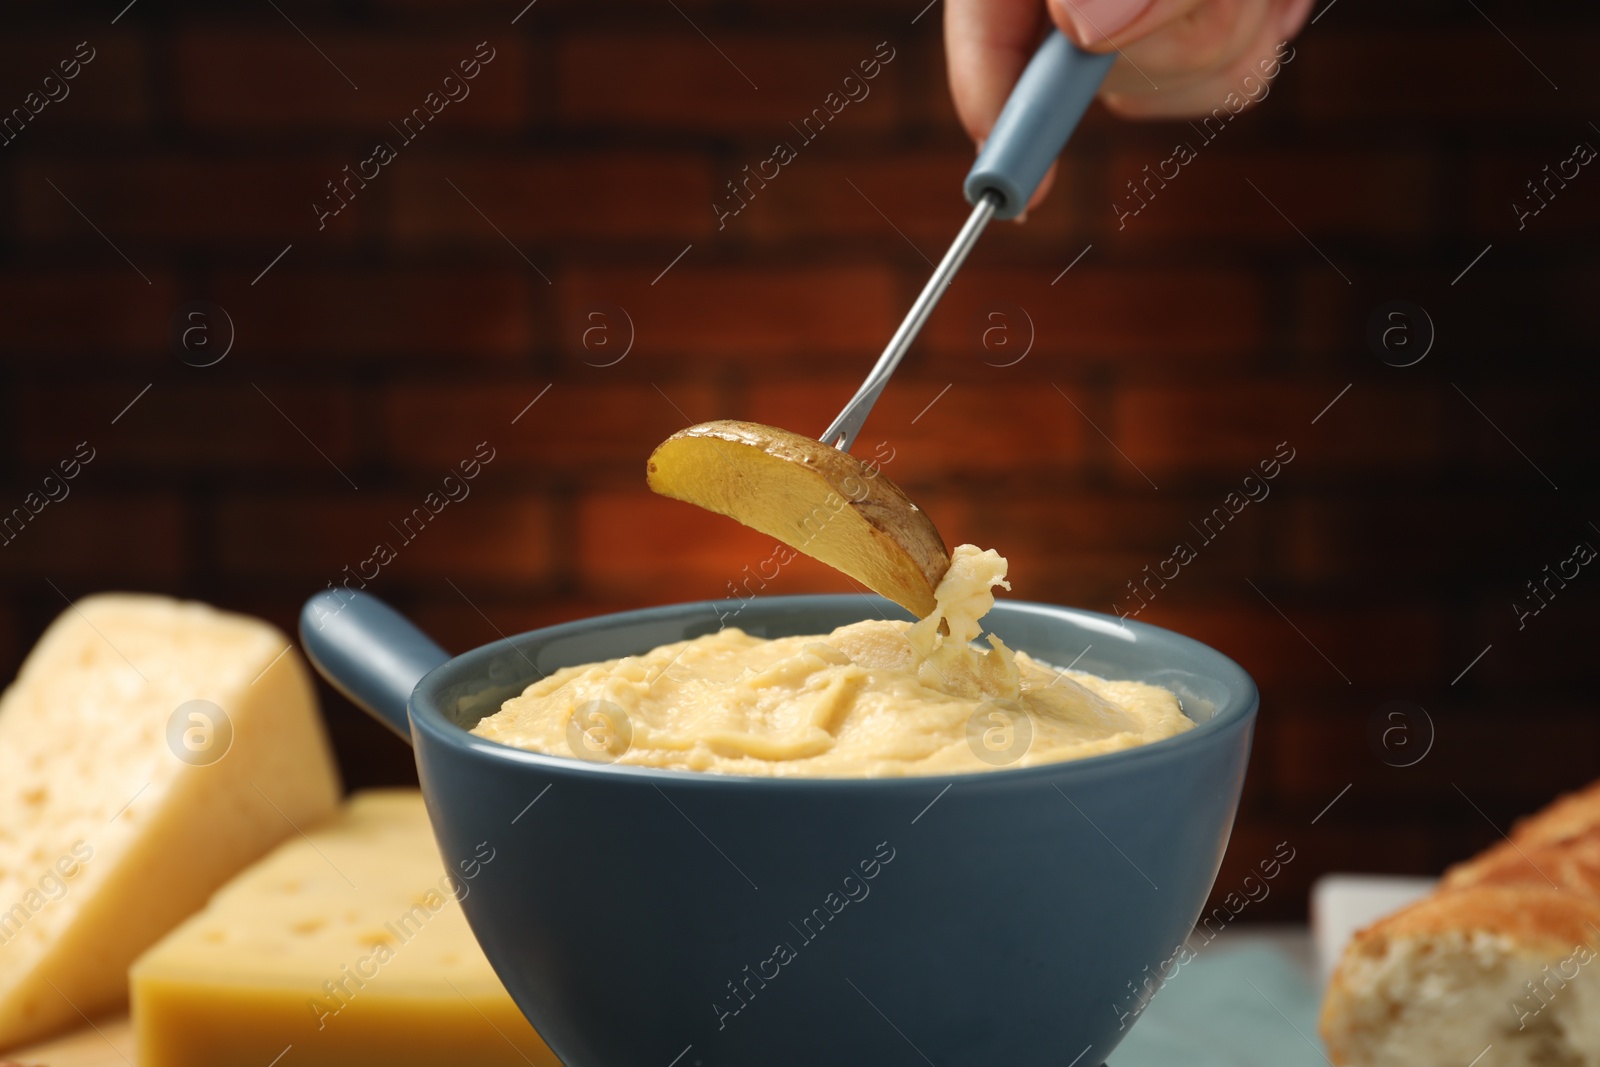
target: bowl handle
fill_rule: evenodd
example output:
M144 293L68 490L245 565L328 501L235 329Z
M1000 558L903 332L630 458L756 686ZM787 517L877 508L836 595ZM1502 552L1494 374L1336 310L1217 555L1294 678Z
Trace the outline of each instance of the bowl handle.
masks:
M359 591L329 589L309 598L301 612L299 630L302 646L317 671L341 693L407 742L411 741L407 709L410 696L422 677L451 657L404 616L379 599Z

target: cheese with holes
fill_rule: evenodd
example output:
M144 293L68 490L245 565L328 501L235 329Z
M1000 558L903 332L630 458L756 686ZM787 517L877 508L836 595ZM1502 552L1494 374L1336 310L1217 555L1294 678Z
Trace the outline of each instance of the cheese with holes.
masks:
M496 857L496 842L480 842L470 855L441 862L420 793L414 790L375 790L356 795L337 818L302 838L293 838L219 892L208 906L138 960L131 971L133 1019L140 1067L213 1067L218 1064L268 1064L282 1055L284 1067L398 1067L470 1064L474 1067L560 1067L498 980L470 931L460 904Z
M117 594L89 597L71 606L45 632L0 700L0 1050L118 1007L127 996L127 967L139 954L199 908L219 886L296 831L325 819L337 806L340 788L307 670L283 633L259 620L156 596Z

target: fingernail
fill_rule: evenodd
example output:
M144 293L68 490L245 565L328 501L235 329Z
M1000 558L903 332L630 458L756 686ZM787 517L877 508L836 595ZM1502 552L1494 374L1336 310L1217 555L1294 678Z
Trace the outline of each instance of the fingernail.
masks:
M1108 40L1131 24L1150 4L1152 0L1059 0L1060 8L1074 29L1080 44L1095 44Z

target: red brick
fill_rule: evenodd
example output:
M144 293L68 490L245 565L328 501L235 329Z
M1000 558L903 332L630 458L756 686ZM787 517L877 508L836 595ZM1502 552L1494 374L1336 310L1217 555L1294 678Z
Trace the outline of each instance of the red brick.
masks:
M1244 510L1208 543L1192 525L1206 518L1223 496L1148 491L1113 494L1095 491L1064 492L1050 483L1046 492L1013 478L1002 491L978 493L956 512L962 524L946 529L933 501L919 498L919 504L939 521L948 538L995 548L1012 562L1013 596L1022 599L1060 599L1063 592L1071 601L1099 611L1112 611L1112 604L1136 605L1125 583L1140 583L1184 542L1198 553L1158 595L1199 600L1223 584L1231 594L1265 548L1268 513L1281 503L1271 495Z
M1592 417L1592 394L1581 388L1552 391L1547 388L1532 388L1519 381L1464 381L1444 387L1452 423L1461 430L1466 443L1458 453L1477 468L1528 491L1551 492L1564 483L1571 486L1587 478L1592 468L1590 460L1573 455L1571 429Z
M1139 566L1159 558L1122 545L1115 535L1092 529L1095 515L1107 517L1111 531L1132 528L1136 522L1119 518L1122 512L1088 503L1079 512L1080 496L1059 497L1053 492L1044 500L979 492L957 485L923 482L914 486L916 502L936 526L948 548L968 542L999 550L1011 560L1012 598L1082 605L1095 610L1110 610L1116 584L1137 574ZM842 588L836 575L831 586L824 570L815 589L826 590ZM717 573L729 569L719 555L712 560ZM736 555L730 557L736 569L750 561ZM872 455L870 445L857 450L864 456ZM1135 507L1127 509L1137 516L1145 512Z
M1243 272L1220 270L1130 269L1096 266L1086 258L1063 277L1060 272L1080 250L1063 251L1060 267L1029 270L969 267L956 279L924 331L925 345L938 354L993 368L1015 358L1008 350L984 347L985 334L995 322L990 316L997 311L1007 316L1006 323L1033 321L1034 347L1017 370L1040 374L1066 357L1077 367L1102 364L1135 374L1146 360L1161 368L1175 363L1204 365L1208 373L1218 366L1237 366L1252 359L1264 340L1266 307L1259 279ZM1022 326L1013 325L1007 336L1025 337ZM1018 307L1028 314L1019 321Z
M1425 266L1362 268L1360 286L1353 288L1319 262L1303 265L1291 283L1293 305L1288 311L1292 348L1305 363L1313 362L1332 376L1349 375L1353 355L1358 362L1371 357L1365 366L1393 380L1440 375L1445 390L1459 372L1444 373L1448 358L1465 353L1483 356L1485 368L1500 367L1508 353L1514 353L1519 374L1540 377L1567 372L1572 338L1586 335L1596 277L1553 262L1547 245L1542 254L1535 243L1497 242L1456 286L1449 284L1485 247L1462 246L1463 250L1426 270ZM1394 299L1407 299L1423 307L1432 322L1437 342L1425 361L1414 368L1383 368L1369 347L1367 332L1379 309Z
M1126 388L1115 394L1115 416L1107 431L1131 460L1159 483L1162 475L1235 469L1241 476L1274 454L1279 443L1287 441L1296 454L1290 472L1297 482L1361 471L1412 471L1438 462L1444 451L1441 429L1443 398L1436 390L1355 384L1313 427L1311 420L1342 391L1341 382L1317 386L1256 380L1185 388Z
M1347 364L1350 346L1357 342L1364 344L1367 321L1373 310L1365 293L1359 295L1332 272L1314 269L1311 264L1303 264L1290 278L1290 341L1302 364L1312 365L1331 374L1338 374Z
M1502 37L1487 20L1468 20L1461 29L1394 29L1348 32L1330 30L1298 43L1297 57L1285 75L1296 82L1296 101L1304 119L1347 119L1369 130L1375 113L1392 122L1422 119L1469 123L1476 129L1500 120L1525 121L1531 107L1545 120L1562 116L1585 122L1600 102L1593 88L1571 73L1586 70L1591 61L1586 34L1526 28L1500 21L1516 45ZM1351 77L1357 71L1383 71L1383 77ZM1533 64L1554 79L1560 90L1553 89Z
M1526 521L1526 504L1507 508L1505 497L1485 489L1474 495L1434 496L1411 492L1298 495L1285 500L1276 544L1286 575L1303 582L1337 584L1358 573L1371 580L1398 583L1398 591L1441 591L1454 584L1464 570L1482 577L1506 573L1512 551L1545 535L1530 529Z
M1011 596L1018 599L1066 606L1110 615L1126 608L1131 595L1124 583L1145 577L1140 569L1147 565L1155 568L1171 551L1144 553L1135 550L1109 549L1077 551L1066 557L1041 546L1036 539L1012 534L990 539L971 539L973 543L1002 552L1010 562ZM1205 598L1207 587L1215 587L1215 581L1189 578L1171 592L1174 597Z
M965 213L958 186L971 156L944 85L939 9L825 6L807 23L792 0L762 11L676 0L763 88L754 92L668 3L623 0L618 10L563 0L459 11L431 0L384 0L374 5L303 3L283 9L363 86L358 95L269 5L194 25L129 12L72 93L25 131L0 177L13 277L0 284L9 363L0 375L0 474L14 502L84 427L106 430L98 461L0 557L0 656L20 648L62 606L46 575L72 595L105 587L177 589L291 625L301 597L365 556L388 522L487 437L500 457L373 585L456 650L552 621L655 602L716 596L772 546L727 520L648 495L639 478L647 449L684 421L749 413L814 434L838 412L928 273L896 227L933 258ZM1340 4L1305 34L1270 103L1230 126L1128 230L1116 232L1108 194L1188 127L1123 121L1094 106L1068 148L1065 183L1025 226L992 226L862 435L900 448L889 466L953 543L993 544L1011 557L1015 596L1109 609L1118 590L1285 437L1300 451L1266 502L1250 508L1141 614L1213 640L1261 677L1265 701L1243 809L1219 891L1285 838L1301 853L1247 918L1300 918L1311 877L1335 866L1433 871L1498 836L1452 782L1500 823L1589 776L1598 727L1584 716L1586 629L1600 591L1581 578L1520 632L1509 604L1584 518L1560 505L1594 464L1584 429L1595 271L1583 267L1599 202L1577 182L1519 232L1507 197L1600 119L1594 87L1581 83L1595 20L1486 6L1516 48L1470 7L1427 1L1395 14ZM309 196L421 99L476 20L503 57L325 233L316 233ZM886 36L901 50L872 90L719 232L710 196L820 100L856 59ZM1367 749L1367 717L1394 695L1434 710L1438 747L1418 768L1386 768ZM1365 349L1368 317L1391 298L1417 300L1433 315L1440 342L1421 367L1387 368ZM239 348L221 367L194 371L167 350L175 308L199 296L225 305L239 323ZM411 780L410 753L340 699L328 701L350 782ZM25 92L61 18L33 2L14 13L0 59L0 82ZM987 312L1008 303L1035 315L1037 346L1014 367L980 344ZM591 304L627 307L638 344L612 368L581 343ZM363 485L354 492L248 385L258 382ZM849 588L836 573L797 562L768 592ZM57 182L157 283L148 287L42 178ZM1245 582L1248 575L1353 678L1345 683ZM1247 185L1248 176L1356 282L1350 287ZM1050 385L1059 385L1163 487L1155 491ZM444 180L451 179L557 284L549 287ZM149 380L156 387L112 428L108 421ZM1520 47L1562 85L1555 93L1515 50ZM508 421L550 381L555 387L513 427ZM295 246L254 288L248 284L291 240ZM1492 640L1494 648L1453 688L1449 682ZM1494 248L1453 288L1450 281L1492 240ZM1515 447L1454 391L1458 383ZM1518 448L1563 487L1551 490Z
M679 31L688 28L677 13L649 0L617 0L602 10L577 0L539 0L518 21L517 29L533 33L556 26L562 29L604 27L615 23L618 14L626 15L631 25L646 21ZM754 21L776 36L790 32L798 13L826 11L836 19L855 14L854 23L881 24L883 14L909 19L902 0L827 0L821 4L799 0L778 0L741 15L741 25ZM381 0L380 8L414 14L455 13L467 8L486 8L499 17L506 4L488 0ZM696 16L695 21L709 32L717 25L718 0L674 0L677 7ZM939 24L934 11L921 24L937 28ZM513 4L509 14L516 15L523 7Z
M646 461L657 444L692 421L703 421L719 416L713 392L704 386L666 383L660 391L647 382L602 385L546 380L475 386L430 383L391 388L383 402L386 454L419 470L447 470L471 455L476 444L487 439L495 450L491 477L510 470L586 476L607 465L643 484Z
M1473 818L1480 818L1457 790L1481 805L1493 797L1522 793L1535 805L1553 793L1557 781L1584 782L1593 776L1592 754L1600 743L1600 724L1591 713L1569 708L1518 709L1519 730L1508 731L1501 715L1473 715L1443 702L1424 707L1431 721L1433 744L1427 749L1427 723L1406 721L1407 743L1419 746L1413 751L1393 750L1388 758L1404 761L1419 757L1419 762L1407 767L1386 766L1367 736L1371 719L1386 723L1384 707L1391 697L1350 702L1332 715L1301 714L1277 718L1262 768L1271 775L1274 792L1296 804L1313 805L1322 797L1324 803L1353 779L1364 792L1380 791L1395 802L1448 799ZM1551 737L1562 737L1562 745L1549 745Z
M758 581L761 564L772 556L776 540L725 517L642 490L587 494L578 501L576 513L577 571L586 594L630 598L646 604L722 598L745 593L739 585L753 574L751 589L766 595L812 592L849 592L853 587L849 578L807 557L797 556L761 589Z
M1573 156L1575 146L1586 143L1592 153L1600 138L1591 126L1576 122L1568 135L1552 134L1545 136L1542 150L1530 149L1518 156L1500 156L1474 159L1470 171L1470 218L1473 231L1500 241L1532 242L1537 244L1570 243L1592 237L1600 226L1600 179L1593 175L1600 167L1584 166L1579 169ZM1563 166L1569 174L1577 168L1575 177L1562 178ZM1528 183L1532 182L1538 195L1529 191Z
M408 597L404 603L406 615L445 649L458 653L517 634L557 624L652 605L647 584L633 591L632 596L621 590L616 598L556 597L522 593L508 597L502 583L481 580L477 582L458 582L460 594L445 585L439 590L430 590L427 598Z
M456 581L537 582L549 576L552 560L551 514L547 502L540 498L486 494L479 483L467 482L468 496L448 504L407 542L400 524L432 492L441 491L442 473L437 481L419 479L410 491L362 489L321 496L282 497L265 494L230 497L217 509L218 555L222 567L237 574L305 582L305 596L350 576L372 575L375 563L366 563L379 544L387 544L396 556L370 580L371 591L381 597L392 589L425 580L431 584L448 579Z
M646 36L574 34L560 42L560 117L571 125L605 123L682 131L759 134L790 145L803 158L811 143L787 123L800 123L836 91L848 75L860 78L857 63L872 59L879 38L860 36L761 36L729 31L712 33L715 46L686 26L682 33L667 31ZM899 118L904 50L897 50L895 60L880 70L864 100L846 105L826 126L813 125L813 142L858 137L890 129Z
M70 597L82 596L100 585L169 587L187 567L192 549L187 534L184 504L173 495L106 490L98 483L92 462L69 485L69 496L48 504L18 531L7 531L13 539L0 547L0 574L53 581ZM30 479L15 483L0 503L0 517L10 516L36 484Z
M1333 699L1370 690L1373 686L1435 684L1444 670L1442 620L1437 610L1416 604L1386 603L1380 607L1340 608L1304 604L1286 592L1257 583L1272 603L1241 581L1240 599L1228 601L1215 596L1202 606L1156 596L1136 618L1195 637L1237 660L1265 688L1289 687L1318 698ZM1393 656L1389 650L1404 647L1405 656Z
M0 678L12 679L26 652L22 646L15 614L8 605L0 603Z
M1536 708L1548 702L1551 694L1589 684L1592 677L1588 625L1600 607L1600 580L1595 562L1583 567L1563 588L1553 579L1545 592L1546 565L1554 569L1571 557L1578 542L1600 549L1600 534L1563 523L1560 533L1548 531L1546 548L1517 551L1514 573L1479 588L1480 602L1470 616L1470 628L1456 648L1451 676L1466 670L1459 687L1475 691L1490 688L1491 699ZM1539 600L1527 588L1532 580L1547 606L1537 611ZM1493 648L1467 670L1473 658L1491 644Z
M31 91L44 95L44 77L52 76L66 87L67 96L50 102L17 133L13 128L6 131L17 143L5 147L17 152L38 142L61 141L58 131L72 130L79 133L87 126L131 128L148 120L149 108L146 92L148 69L139 41L116 30L110 37L100 28L80 28L72 32L8 34L0 44L0 115L9 116ZM88 43L94 52L87 66L80 61L77 77L63 81L61 62L74 60L80 43ZM62 92L52 84L51 89L58 97Z
M71 455L78 442L88 438L98 453L91 468L136 476L149 471L235 470L241 468L325 472L330 486L345 484L328 461L349 470L356 459L356 402L347 388L280 384L270 380L257 384L244 381L199 385L165 380L156 381L142 396L143 382L117 386L59 386L25 387L19 391L18 420L23 455L29 462L48 467Z
M456 159L447 163L420 159L395 174L395 234L412 242L468 241L502 250L504 239L536 245L560 239L606 239L703 238L712 232L710 168L704 160L684 155L609 152L528 158Z
M955 384L940 397L944 385L911 379L893 382L880 397L852 452L865 460L881 455L884 474L904 486L952 476L995 477L1015 469L1072 468L1081 465L1088 428L1062 396L1051 389L1020 391L992 385ZM761 381L751 388L744 418L809 434L821 434L854 392L860 382L841 379L829 381Z
M5 294L5 328L0 331L0 352L15 356L86 354L98 359L136 354L149 356L168 352L168 322L179 303L173 279L147 264L144 269L151 285L119 260L114 268L43 269L0 276L0 288ZM105 255L116 258L108 247Z
M933 8L912 27L906 27L905 44L896 63L904 61L907 69L901 73L906 80L904 105L907 124L920 131L933 132L949 137L952 145L965 146L971 144L959 120L948 84L943 29L942 5ZM1074 138L1075 143L1082 139L1084 129L1094 123L1094 114L1104 109L1093 104ZM893 43L898 47L902 38L896 32Z
M1108 163L1099 200L1104 206L1096 217L1104 240L1165 242L1175 239L1273 242L1322 263L1320 254L1305 243L1308 235L1349 275L1354 267L1331 253L1353 240L1414 243L1432 229L1436 207L1435 175L1429 157L1419 152L1294 150L1279 145L1268 150L1234 151L1219 134L1212 144L1187 124L1173 128L1172 143L1155 152L1117 152ZM1180 141L1197 154L1185 165L1167 164ZM1178 170L1163 186L1162 171L1169 175Z
M803 154L763 187L733 166L716 176L723 182L733 180L749 206L723 222L728 233L763 238L795 239L818 234L866 238L885 254L896 255L910 250L905 241L913 241L924 256L937 262L971 210L962 194L962 180L972 164L971 152L854 153L809 157ZM1066 213L1055 212L1036 220L1038 224L1021 228L1036 244L1060 233ZM716 186L717 201L726 208L738 205L724 185ZM751 149L735 157L754 166L766 153Z
M1583 344L1580 339L1586 337L1593 324L1593 295L1600 283L1600 273L1580 267L1565 270L1549 279L1543 290L1550 294L1547 317L1540 321L1548 331L1551 370L1562 376L1570 364L1567 360L1568 347L1574 343ZM1520 322L1512 315L1507 315L1502 324L1514 327L1526 323L1525 319ZM1523 277L1529 272L1517 271Z
M689 600L705 600L693 591L679 593L675 584L663 585L649 574L628 588L618 587L611 596L550 597L537 595L497 598L492 584L458 583L471 603L448 588L421 601L412 596L402 601L406 615L447 650L460 652L517 634L562 623L658 605L679 594ZM815 583L778 587L788 579L782 573L766 592L776 595L798 592L849 592L848 582L835 574L835 584L829 585L824 577ZM861 617L872 617L872 607L862 601ZM737 615L727 619L728 625L738 625Z
M1054 549L1066 566L1079 553L1123 549L1136 553L1167 553L1178 539L1195 539L1195 533L1187 527L1187 519L1202 517L1216 501L1194 493L1186 494L1122 493L1087 490L1028 494L1017 491L1022 480L1013 477L997 484L994 491L978 490L966 494L962 504L966 522L984 542L999 544L1003 536L1035 543L1036 550Z
M1003 552L1011 562L1012 595L1018 599L1061 605L1111 615L1130 612L1138 603L1126 584L1146 579L1145 565L1154 569L1170 554L1171 548L1159 553L1142 553L1132 550L1111 549L1076 552L1066 559L1025 542L1004 538L976 542ZM1220 580L1197 567L1159 595L1173 597L1175 602L1202 602L1218 588ZM1009 547L1021 543L1021 549Z
M629 359L636 363L666 359L676 368L682 359L727 358L749 367L762 356L791 361L841 354L863 357L863 371L890 335L902 311L892 276L885 269L852 266L825 268L767 265L760 269L704 265L691 261L701 249L695 248L654 283L650 280L670 264L675 251L664 252L659 268L631 271L579 269L564 272L557 281L562 323L581 323L592 304L604 302L621 306L633 320L638 340Z
M520 15L515 27L520 32L532 34L550 33L553 29L567 29L575 25L604 25L614 20L619 12L631 16L648 15L660 22L680 18L668 8L664 17L660 6L645 0L617 0L605 9L596 9L580 0L538 0L533 6L522 0L522 4L511 7L507 18ZM498 0L382 0L378 7L425 17L455 15L464 10L483 9L492 12L497 21L508 6ZM715 7L717 0L675 0L679 7L689 12L708 11ZM682 28L681 19L673 29Z
M276 24L264 18L263 24L251 30L211 29L182 32L173 41L176 89L182 119L200 128L226 132L248 129L354 129L376 141L387 141L404 157L409 147L389 123L398 123L434 91L443 96L442 81L453 74L460 81L459 61L472 59L481 37L453 31L412 38L335 30L304 17L296 22L316 44L315 48L286 23ZM468 85L470 93L461 101L448 103L416 138L418 145L489 129L514 130L530 119L532 98L526 91L527 66L523 44L515 37L499 32L491 43L496 56ZM351 149L351 166L368 154L371 145L364 141Z
M272 356L332 356L337 358L458 357L509 359L525 356L538 339L529 287L546 288L534 275L477 268L368 271L299 268L292 259L298 252L311 259L315 251L295 247L255 285L244 275L229 276L218 284L216 302L229 311L235 323L240 354L268 353ZM271 253L263 256L263 267L270 263Z
M1441 319L1475 314L1473 307L1460 307L1459 293L1440 293L1450 278L1440 278L1438 270L1379 268L1364 268L1361 287L1350 286L1320 260L1302 262L1290 279L1289 344L1303 366L1314 366L1332 376L1347 375L1354 359L1371 358L1368 367L1381 367L1378 357L1371 353L1367 338L1369 323L1381 307L1393 299L1408 299L1422 305L1434 322L1436 333ZM1480 344L1480 329L1465 330L1451 329L1451 346ZM1427 374L1427 369L1413 371L1397 368L1389 372L1393 376Z
M1101 206L1097 193L1090 204L1090 188L1098 189L1101 164L1097 158L1081 155L1072 157L1058 174L1047 198L1022 218L993 223L986 229L974 266L997 265L1038 264L1053 280L1088 245L1095 231L1093 212ZM938 253L953 239L955 230L939 238ZM941 191L929 189L931 196Z
M243 240L261 241L278 249L291 238L315 234L318 242L346 243L368 219L376 202L371 196L357 196L320 234L312 204L330 199L324 183L341 177L340 169L347 161L328 154L297 159L249 157L226 159L202 156L153 156L146 154L89 163L63 159L30 160L18 168L16 190L22 234L33 241L99 239L50 183L54 183L103 230L123 240L232 246Z

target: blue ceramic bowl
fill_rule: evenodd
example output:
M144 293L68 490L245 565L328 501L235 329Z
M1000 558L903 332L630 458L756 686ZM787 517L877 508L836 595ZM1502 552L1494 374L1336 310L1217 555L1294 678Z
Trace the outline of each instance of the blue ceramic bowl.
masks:
M480 943L515 1001L567 1067L813 1067L827 1063L956 1067L1090 1066L1107 1058L1138 1011L1140 989L1190 932L1214 881L1237 809L1258 701L1254 683L1236 663L1198 642L1149 625L1044 604L1001 602L984 622L1008 644L1046 661L1169 687L1198 726L1176 738L1078 761L965 775L890 779L772 779L606 765L512 749L467 732L541 674L712 632L739 602L682 604L593 618L532 631L452 657L374 598L327 592L307 603L300 630L310 657L332 683L412 743L438 846L452 870L489 844L495 859L477 870L462 905ZM831 595L754 599L731 622L762 637L824 632L874 614L907 617L887 600Z

